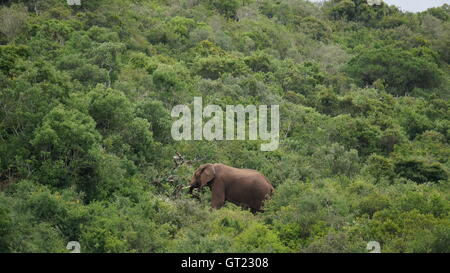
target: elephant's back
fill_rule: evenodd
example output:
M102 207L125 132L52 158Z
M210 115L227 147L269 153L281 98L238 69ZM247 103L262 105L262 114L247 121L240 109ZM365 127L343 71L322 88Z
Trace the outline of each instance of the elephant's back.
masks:
M270 184L270 183L266 177L263 174L256 170L252 169L237 168L229 166L224 164L218 163L214 164L215 168L219 167L224 169L227 173L231 173L236 176L259 176L263 178L263 180Z

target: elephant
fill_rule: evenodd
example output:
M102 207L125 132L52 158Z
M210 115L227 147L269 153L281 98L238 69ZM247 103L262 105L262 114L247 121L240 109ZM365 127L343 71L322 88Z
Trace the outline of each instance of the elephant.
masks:
M274 193L274 188L265 176L255 170L234 168L223 164L217 163L213 164L209 163L200 166L194 173L189 186L189 192L192 196L194 189L201 189L206 186L210 188L212 193L211 202L212 209L219 209L228 201L237 205L250 209L252 213L263 212L262 208L264 201L270 197Z

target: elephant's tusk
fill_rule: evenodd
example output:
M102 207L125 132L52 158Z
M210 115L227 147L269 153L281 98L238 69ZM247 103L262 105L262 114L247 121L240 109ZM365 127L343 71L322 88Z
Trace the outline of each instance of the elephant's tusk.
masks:
M190 188L190 186L186 186L181 188L182 190Z

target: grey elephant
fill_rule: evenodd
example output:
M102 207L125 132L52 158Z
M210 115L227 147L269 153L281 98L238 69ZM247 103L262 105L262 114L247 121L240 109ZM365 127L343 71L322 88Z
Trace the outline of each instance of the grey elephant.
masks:
M222 207L226 201L248 208L254 213L263 211L262 208L264 201L268 199L274 192L274 188L265 176L255 170L234 168L223 164L213 164L209 163L200 166L194 173L189 186L189 193L192 194L194 189L208 186L211 190L212 195L211 202L211 207L217 209Z

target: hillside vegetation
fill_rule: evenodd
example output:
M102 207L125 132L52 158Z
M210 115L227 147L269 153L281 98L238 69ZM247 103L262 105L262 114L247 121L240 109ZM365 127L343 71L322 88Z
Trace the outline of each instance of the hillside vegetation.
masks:
M382 252L450 252L450 7L446 5L419 13L405 13L390 5L370 6L366 0L332 0L321 5L299 0L81 0L81 6L69 6L65 0L0 0L0 252L65 252L68 241L80 241L82 252L365 252L368 241L379 241ZM260 152L261 141L174 141L171 136L171 108L178 104L192 105L194 96L203 97L203 105L280 105L280 147L272 152ZM254 215L230 203L220 210L209 210L210 192L206 189L196 200L179 188L187 185L196 167L207 162L220 162L234 167L255 169L266 175L275 187L275 194L265 206L265 212Z

